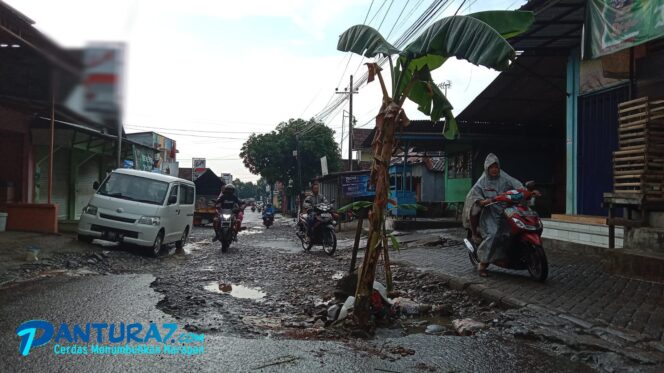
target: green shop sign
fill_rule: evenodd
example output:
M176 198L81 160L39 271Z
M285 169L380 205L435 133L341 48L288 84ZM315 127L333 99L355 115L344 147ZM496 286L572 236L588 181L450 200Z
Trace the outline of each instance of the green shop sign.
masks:
M585 45L586 55L594 58L613 53L620 50L639 45L651 40L664 36L664 0L588 0L588 4Z

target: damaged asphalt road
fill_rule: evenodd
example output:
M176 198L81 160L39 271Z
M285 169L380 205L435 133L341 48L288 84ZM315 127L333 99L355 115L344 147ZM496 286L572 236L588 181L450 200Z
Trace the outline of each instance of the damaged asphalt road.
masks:
M555 323L531 310L509 310L459 291L449 289L441 278L401 265L392 265L396 294L390 295L411 301L412 314L377 329L374 338L367 340L354 338L344 327L326 327L327 308L335 301L335 286L347 271L350 261L350 234L340 234L337 253L331 258L315 246L309 253L303 251L293 232L293 222L281 217L271 229L261 227L258 213L246 212L246 229L227 253L222 254L218 243L211 242L211 227L196 228L184 250L166 249L160 258L151 258L136 252L136 248L125 248L93 246L88 253L54 256L22 266L14 276L17 280L3 284L0 290L0 326L4 351L16 351L19 339L12 333L22 321L37 318L61 322L126 321L159 322L170 319L186 330L205 335L206 353L200 356L166 357L143 356L133 359L106 357L56 357L47 349L38 349L26 359L13 354L6 354L11 371L20 371L24 364L33 368L48 367L55 358L61 368L70 367L81 371L107 366L132 368L151 359L170 370L177 366L217 371L221 366L234 371L276 370L401 371L512 371L611 370L617 366L636 371L656 371L657 357L621 354L613 347L599 343L580 343L565 332L568 327L572 335L578 326ZM468 319L483 325L466 337L459 336L453 320Z

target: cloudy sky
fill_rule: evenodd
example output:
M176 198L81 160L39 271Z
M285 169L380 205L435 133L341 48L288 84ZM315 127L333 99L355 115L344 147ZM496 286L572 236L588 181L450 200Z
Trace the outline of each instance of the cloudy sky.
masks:
M215 173L228 172L245 181L259 179L243 166L238 155L242 144L251 132L269 132L279 123L290 118L310 118L318 114L335 95L333 90L347 87L350 73L358 77L364 72L360 58L336 50L338 36L350 26L364 22L380 31L392 43L431 5L431 0L244 0L237 1L189 0L4 0L35 21L35 26L64 47L80 47L91 41L122 41L128 44L124 114L126 132L154 130L176 140L178 144L180 167L190 167L192 157L205 157ZM496 77L496 72L453 59L433 74L437 82L450 81L449 98L457 114ZM380 103L380 89L377 82L359 87L360 93L354 97L354 113L359 125L369 127ZM460 14L492 9L515 9L524 4L525 0L449 0L441 15L452 15L461 5ZM341 140L342 108L327 119L326 124L336 131L337 141ZM407 105L407 112L411 119L425 118L413 105Z

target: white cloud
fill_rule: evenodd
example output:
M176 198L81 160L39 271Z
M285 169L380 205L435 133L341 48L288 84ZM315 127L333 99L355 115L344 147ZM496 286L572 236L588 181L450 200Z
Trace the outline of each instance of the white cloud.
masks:
M64 46L79 46L94 40L119 40L128 42L128 62L125 117L128 124L163 128L210 131L270 131L278 123L300 115L308 119L322 109L337 87L341 89L347 85L349 74L361 75L365 70L360 57L354 55L347 65L347 55L336 50L336 36L349 26L362 21L370 0L302 0L284 1L262 0L222 1L192 0L187 1L127 0L104 1L72 0L51 1L45 0L8 0L10 4L36 21L38 28ZM243 141L207 138L199 131L200 138L165 134L177 140L182 166L190 166L190 160L182 157L205 157L211 160L207 163L217 172L230 172L245 180L255 180L238 160L225 160L238 155ZM293 23L301 32L288 35L284 40L271 40L272 35L265 35L262 45L237 44L242 35L221 35L190 29L184 18L195 21L200 17L249 22L269 22L279 17ZM457 114L497 74L485 69L472 67L459 61L449 61L434 77L437 81L452 80L449 96ZM381 95L378 81L362 88L355 98L355 115L361 125L376 115ZM327 124L338 131L337 138L341 138L341 115ZM423 118L413 105L408 104L406 108L411 118ZM227 137L247 137L243 134ZM395 5L392 14L400 7Z

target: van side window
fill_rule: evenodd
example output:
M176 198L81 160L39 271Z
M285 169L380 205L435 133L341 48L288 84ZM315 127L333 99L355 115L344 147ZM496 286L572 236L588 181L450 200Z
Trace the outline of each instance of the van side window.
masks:
M173 185L173 186L171 189L168 200L169 200L168 205L171 205L177 203L178 191L178 185ZM175 197L175 201L177 202L171 203L170 202L170 201L172 197Z
M195 191L193 187L186 185L181 185L181 190L180 197L179 201L181 205L193 205L194 201L194 193Z

